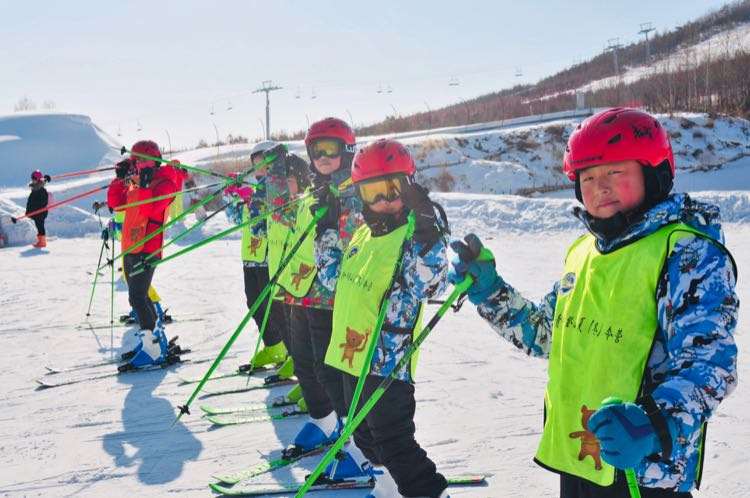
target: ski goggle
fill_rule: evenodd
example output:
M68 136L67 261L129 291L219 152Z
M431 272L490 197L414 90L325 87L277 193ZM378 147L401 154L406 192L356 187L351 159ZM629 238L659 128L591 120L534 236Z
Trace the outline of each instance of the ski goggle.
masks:
M407 179L402 175L395 175L397 176L384 177L370 180L357 184L357 189L363 202L367 204L374 204L382 200L392 202L400 197L403 186Z
M323 157L336 158L340 156L342 152L342 145L341 141L334 139L320 139L312 143L311 146L312 159L316 160Z

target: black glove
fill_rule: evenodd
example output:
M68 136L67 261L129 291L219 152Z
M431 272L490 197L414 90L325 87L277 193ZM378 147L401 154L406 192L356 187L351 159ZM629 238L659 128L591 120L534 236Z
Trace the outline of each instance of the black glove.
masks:
M153 179L154 173L154 167L147 167L141 169L139 173L140 184L138 185L142 188L147 188L150 184Z
M126 178L130 173L132 163L130 159L126 159L119 162L115 165L115 169L116 177L120 179Z
M98 212L99 209L104 206L104 203L101 203L97 201L94 201L92 205L92 208L95 213Z
M424 245L425 249L429 250L441 236L442 232L438 225L434 206L428 195L429 191L424 187L411 181L402 186L401 198L404 205L415 213L415 225L414 240Z
M50 183L51 181L51 179L50 175L46 174L44 175L44 179L46 183Z
M324 207L329 207L324 216L319 219L316 228L316 233L318 237L323 234L325 230L330 228L338 231L341 211L339 199L334 193L330 183L322 181L321 177L316 177L315 180L313 194L315 201L311 207L311 212L314 216L318 209Z
M273 155L277 156L269 166L268 170L271 175L281 177L288 177L286 163L287 147L283 144L279 144L264 153L264 158Z

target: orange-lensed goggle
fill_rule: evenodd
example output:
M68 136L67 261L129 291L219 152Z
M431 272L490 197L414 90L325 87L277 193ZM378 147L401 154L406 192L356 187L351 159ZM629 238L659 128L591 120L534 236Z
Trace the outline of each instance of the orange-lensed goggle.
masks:
M334 139L320 139L312 143L311 147L312 159L320 159L321 157L336 158L341 155L343 145L341 141Z
M391 202L399 198L406 180L404 175L393 176L378 178L370 180L357 184L359 194L363 202L367 204L374 204L382 200Z

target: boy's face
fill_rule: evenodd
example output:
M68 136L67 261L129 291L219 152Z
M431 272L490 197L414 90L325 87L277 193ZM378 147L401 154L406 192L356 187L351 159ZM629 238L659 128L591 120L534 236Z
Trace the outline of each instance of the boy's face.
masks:
M333 173L338 170L341 164L341 156L333 158L324 156L313 160L313 164L316 170L321 174L325 175L329 175Z
M400 212L404 207L401 198L398 198L392 201L388 201L384 199L378 200L377 202L368 205L370 209L374 212L381 214L396 214Z
M581 171L579 178L584 207L589 214L597 218L608 218L620 212L627 213L642 204L645 198L645 185L641 166L636 160L625 161L594 166Z

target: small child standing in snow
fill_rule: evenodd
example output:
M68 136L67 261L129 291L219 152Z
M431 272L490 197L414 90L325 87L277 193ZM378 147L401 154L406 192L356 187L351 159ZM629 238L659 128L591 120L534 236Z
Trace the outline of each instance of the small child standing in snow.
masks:
M49 200L49 195L47 191L44 187L47 182L51 181L50 175L43 175L40 170L35 170L31 175L31 181L28 186L32 189L27 201L26 212L27 215L33 212L47 207ZM47 210L31 216L36 226L37 232L37 240L32 247L41 248L46 247L46 239L45 222L48 212Z
M633 469L642 497L689 497L701 482L707 422L722 400L735 389L737 349L733 337L739 305L735 292L736 270L733 259L724 246L717 207L692 200L687 194L670 194L676 167L668 134L655 117L635 109L617 108L600 112L580 124L571 134L564 160L564 171L575 184L576 197L585 206L574 211L589 232L569 247L561 279L539 305L526 300L497 274L493 257L474 234L450 244L457 254L452 279L460 282L469 273L475 280L467 296L497 332L529 355L549 358L544 427L535 462L560 474L560 498L629 498L624 470Z
M425 300L440 294L445 287L448 266L446 240L447 224L441 209L440 218L426 190L414 182L415 165L407 149L396 140L379 140L359 150L354 159L351 176L361 203L364 224L357 228L344 246L337 226L325 226L316 243L316 256L322 283L336 292L331 337L325 357L325 364L342 371L344 394L347 407L352 402L359 376L364 366L368 369L357 412L386 377L390 376L421 327L422 306ZM354 433L354 444L341 456L334 475L332 465L326 472L328 478L346 478L359 468L369 472L376 480L370 497L381 498L418 497L447 498L447 482L415 439L414 417L416 408L414 378L416 359L412 358L409 367L403 370ZM386 306L385 320L380 330L375 328L382 303ZM366 366L367 352L374 341L375 347L371 363ZM363 456L370 462L361 462Z

